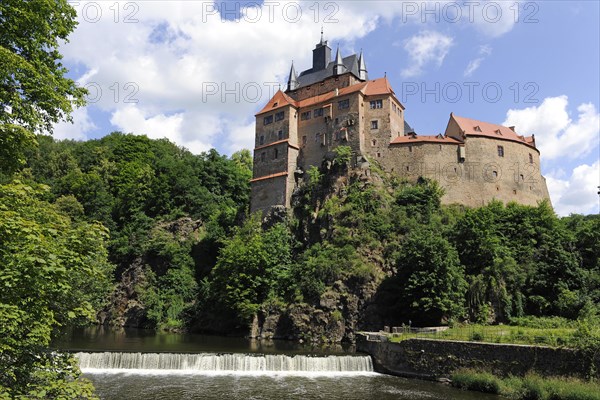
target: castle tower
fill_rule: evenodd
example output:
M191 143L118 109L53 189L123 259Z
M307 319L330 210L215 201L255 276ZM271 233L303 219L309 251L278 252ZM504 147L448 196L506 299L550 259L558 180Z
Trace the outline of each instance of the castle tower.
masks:
M322 35L313 52L313 67L297 74L294 63L291 67L286 92L278 91L256 115L256 130L253 177L251 181L251 212L260 211L265 212L274 206L290 207L292 193L304 171L313 166L320 166L326 158L332 157L336 146L349 146L356 157L369 156L381 161L386 157L390 140L404 134L404 108L395 95L386 77L369 81L364 56L353 54L343 58L338 45L335 60L331 60L331 50Z

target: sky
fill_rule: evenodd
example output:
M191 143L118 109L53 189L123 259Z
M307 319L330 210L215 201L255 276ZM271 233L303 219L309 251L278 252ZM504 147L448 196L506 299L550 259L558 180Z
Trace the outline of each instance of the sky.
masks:
M559 215L599 213L600 160L600 2L592 1L314 1L225 2L152 0L148 1L98 1L70 1L77 11L79 25L60 49L70 77L88 89L88 105L73 112L73 123L61 122L54 127L54 137L81 140L99 138L114 131L146 135L151 138L167 138L197 154L213 148L227 155L244 148L253 149L255 115L279 88L285 89L292 60L298 72L312 67L312 50L320 38L320 28L334 53L338 46L344 57L363 50L370 79L387 76L399 100L405 107L405 118L419 135L444 133L451 111L460 116L511 126L521 135L534 135L541 154L541 170L546 179L554 208Z

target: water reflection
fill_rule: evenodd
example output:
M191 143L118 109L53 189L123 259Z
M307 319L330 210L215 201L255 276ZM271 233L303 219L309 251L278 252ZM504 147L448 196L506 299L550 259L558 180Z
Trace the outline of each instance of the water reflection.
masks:
M354 352L354 348L350 346L332 345L322 345L314 346L288 341L266 340L259 340L236 337L228 337L207 335L160 332L138 329L121 329L117 330L101 326L81 328L74 328L60 334L58 338L51 344L54 348L73 351L110 351L133 352L178 352L189 353L202 352L225 353L257 353L310 354L314 355L335 354L346 354Z

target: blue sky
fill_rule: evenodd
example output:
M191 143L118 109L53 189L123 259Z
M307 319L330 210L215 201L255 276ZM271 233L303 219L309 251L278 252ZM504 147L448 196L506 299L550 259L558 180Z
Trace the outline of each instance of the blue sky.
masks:
M102 136L116 130L158 138L165 137L197 153L213 147L226 154L253 146L254 116L280 84L284 87L292 59L299 71L310 68L312 50L319 39L321 26L333 51L339 45L344 56L364 50L370 79L387 75L397 95L406 108L405 117L420 135L444 132L450 113L495 123L513 124L521 135L535 134L542 156L542 166L557 213L598 213L600 109L600 7L598 1L441 1L246 2L158 1L116 1L74 2L80 25L61 49L71 77L90 89L89 105L74 112L74 124L57 124L54 137L83 140Z

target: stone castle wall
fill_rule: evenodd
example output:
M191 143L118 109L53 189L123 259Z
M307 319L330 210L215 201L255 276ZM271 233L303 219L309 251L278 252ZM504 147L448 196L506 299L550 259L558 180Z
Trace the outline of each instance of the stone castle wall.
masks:
M535 206L541 200L549 197L545 181L539 170L539 152L527 145L515 142L484 137L467 137L464 146L464 161L459 159L459 145L451 144L421 142L392 145L387 157L382 163L386 170L406 178L415 180L421 176L436 180L445 191L442 202L446 204L457 203L472 207L479 207L494 199L507 203L512 201L527 205ZM502 146L504 157L498 156L498 146ZM530 163L530 153L532 158Z

